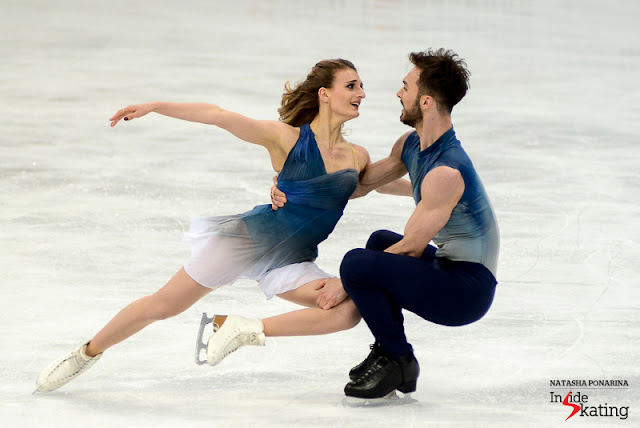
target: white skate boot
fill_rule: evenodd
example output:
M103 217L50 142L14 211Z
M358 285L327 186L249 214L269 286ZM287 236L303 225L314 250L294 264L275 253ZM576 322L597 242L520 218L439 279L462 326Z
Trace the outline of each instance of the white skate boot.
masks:
M238 316L227 316L221 327L218 328L210 338L207 345L207 358L206 363L209 365L215 365L221 362L225 357L243 346L247 345L264 346L265 342L264 326L261 320L257 319L248 319ZM213 326L217 326L215 322Z
M101 358L102 352L94 357L90 357L86 355L86 348L90 342L86 342L78 348L53 362L42 371L36 382L37 386L36 392L50 392L55 390L66 384L87 370L97 362Z

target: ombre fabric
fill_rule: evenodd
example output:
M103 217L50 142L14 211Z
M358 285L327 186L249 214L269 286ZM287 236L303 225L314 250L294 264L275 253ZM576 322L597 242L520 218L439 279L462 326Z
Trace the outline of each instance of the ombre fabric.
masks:
M347 202L359 182L356 169L347 169L327 174L321 154L309 125L300 127L300 136L287 158L278 178L278 186L287 196L287 203L276 211L272 210L270 205L257 206L243 214L215 217L195 217L188 232L184 236L184 240L190 245L192 254L185 264L185 271L201 285L214 289L242 278L260 280L271 270L294 263L314 260L318 255L318 244L327 238L341 217ZM278 290L271 290L270 295L278 294Z
M422 182L428 172L439 166L447 166L459 171L464 181L465 189L460 201L454 208L447 224L432 238L438 249L435 257L444 257L450 260L480 263L486 267L496 278L499 249L499 233L496 217L484 187L471 161L456 137L453 128L446 132L433 144L420 152L420 139L415 131L408 136L403 147L402 160L410 175L413 191L413 196L416 204L420 203Z
M323 270L314 262L308 261L304 262L286 265L282 267L270 270L265 276L260 279L258 285L265 295L268 300L279 294L299 288L301 286L316 280L322 279L335 278L335 275L330 274Z

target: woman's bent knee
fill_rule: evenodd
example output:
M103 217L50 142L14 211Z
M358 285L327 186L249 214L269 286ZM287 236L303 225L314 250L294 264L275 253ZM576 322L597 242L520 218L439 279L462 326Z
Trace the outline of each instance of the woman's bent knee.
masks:
M360 322L361 318L360 314L355 305L351 299L347 299L337 307L335 308L338 313L337 315L340 320L341 330L347 330L352 328L356 326Z

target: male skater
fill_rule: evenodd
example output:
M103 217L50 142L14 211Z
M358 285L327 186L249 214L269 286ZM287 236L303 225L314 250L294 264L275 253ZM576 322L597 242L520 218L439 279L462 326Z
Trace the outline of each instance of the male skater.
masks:
M452 51L441 49L409 54L414 67L405 78L397 94L403 106L401 121L415 129L399 138L388 157L366 168L363 183L371 186L397 178L409 171L416 207L405 227L404 236L388 231L377 231L371 235L365 249L353 249L344 256L340 269L343 285L375 337L369 356L350 371L350 381L345 388L345 395L363 398L380 398L397 389L406 393L415 391L420 368L404 332L402 309L406 309L429 321L446 326L460 326L479 320L488 310L494 298L499 247L499 234L496 219L483 185L470 160L455 135L451 120L451 109L467 94L469 73L464 62ZM436 246L428 245L432 239Z

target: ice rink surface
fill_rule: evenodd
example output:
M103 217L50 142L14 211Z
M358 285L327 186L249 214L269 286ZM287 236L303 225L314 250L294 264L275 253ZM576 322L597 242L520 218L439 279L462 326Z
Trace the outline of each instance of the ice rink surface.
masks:
M634 1L409 1L395 0L305 2L280 0L109 2L2 0L0 22L0 419L3 427L290 427L299 426L392 427L638 426L640 419L640 91L639 4ZM107 352L92 370L55 393L32 395L38 373L46 364L89 338L126 304L161 287L189 255L181 239L192 215L236 214L268 201L272 173L266 152L214 128L156 116L109 128L108 117L128 104L151 100L212 102L255 118L276 119L284 82L301 80L316 61L342 56L356 63L367 92L359 118L347 124L350 140L367 148L374 160L387 155L395 139L408 129L398 121L401 107L395 94L410 66L406 54L429 47L450 47L466 59L472 74L470 92L452 114L456 132L480 173L499 217L502 241L495 303L485 318L461 329L436 326L407 313L406 330L422 368L414 403L395 407L356 408L343 406L343 390L349 368L364 358L373 339L363 322L351 331L313 338L268 338L266 348L242 349L214 368L193 363L193 347L201 311L265 317L297 308L279 299L268 301L251 282L241 282L211 294L178 317L154 325ZM364 245L370 233L382 228L401 232L414 206L411 199L375 194L351 202L332 236L320 246L319 266L336 274L344 252ZM553 393L565 397L570 387L551 387L552 380L626 380L628 388L572 387L589 397L588 406L628 407L628 417L578 416L564 422L572 409L550 399Z

